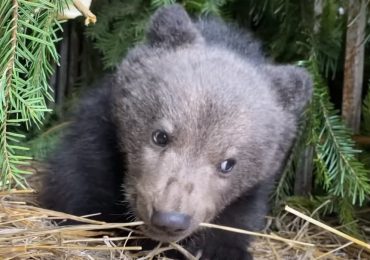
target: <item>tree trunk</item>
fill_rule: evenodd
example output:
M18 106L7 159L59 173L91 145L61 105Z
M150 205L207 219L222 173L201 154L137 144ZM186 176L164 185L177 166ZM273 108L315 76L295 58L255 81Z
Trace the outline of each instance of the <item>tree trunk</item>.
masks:
M344 76L343 97L342 110L342 115L346 124L355 133L359 133L361 113L361 99L363 79L364 59L364 45L365 37L366 15L366 4L367 0L349 0L348 9L348 16L346 40L346 50L345 55Z

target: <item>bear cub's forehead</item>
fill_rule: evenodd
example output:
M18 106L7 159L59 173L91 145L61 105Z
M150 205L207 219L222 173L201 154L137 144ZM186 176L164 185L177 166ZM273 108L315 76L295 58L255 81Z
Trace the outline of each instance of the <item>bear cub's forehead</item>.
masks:
M166 92L174 97L179 96L181 100L194 102L201 101L205 98L216 99L217 104L222 105L235 105L248 104L249 107L255 103L256 98L266 100L274 100L269 90L269 81L261 71L259 66L239 57L230 51L212 46L208 46L200 44L183 47L172 50L164 50L146 47L141 47L131 51L126 59L121 65L119 69L119 75L123 82L120 86L131 92L147 91L150 90L154 96L156 94L160 95ZM195 94L198 98L193 98ZM155 85L162 85L159 87Z
M154 123L165 119L173 130L180 129L182 134L193 133L200 137L205 133L212 138L212 134L225 136L222 139L233 139L234 135L238 138L248 132L251 127L274 121L275 111L280 109L271 93L268 79L263 74L258 66L239 57L230 51L200 43L171 50L165 50L142 46L131 51L118 70L118 76L120 83L117 87L124 90L131 98L119 100L117 105L126 106L125 102L129 102L131 108L141 114L141 124L147 125L151 128L161 128L160 123Z

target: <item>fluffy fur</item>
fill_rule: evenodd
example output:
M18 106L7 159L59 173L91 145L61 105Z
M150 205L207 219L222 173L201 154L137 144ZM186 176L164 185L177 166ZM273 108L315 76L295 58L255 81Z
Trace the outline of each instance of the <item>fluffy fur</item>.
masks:
M146 224L143 231L155 240L170 241L182 239L185 246L194 253L201 251L203 259L252 259L247 249L249 238L244 235L220 231L198 229L199 222L210 222L250 230L258 230L263 226L270 190L282 168L296 135L297 122L311 95L311 82L307 73L302 69L292 66L277 66L267 61L261 53L260 46L248 33L214 19L202 19L192 21L181 6L173 5L159 10L153 15L148 31L146 43L130 51L126 58L113 74L106 77L97 89L84 98L69 130L49 164L50 169L45 177L41 200L46 207L79 215L101 212L99 219L124 222L134 219L143 220ZM154 211L183 213L191 217L190 227L175 234L153 227L151 218ZM166 131L170 142L163 147L153 144L152 133L158 129ZM220 172L220 163L230 158L237 162L230 173Z

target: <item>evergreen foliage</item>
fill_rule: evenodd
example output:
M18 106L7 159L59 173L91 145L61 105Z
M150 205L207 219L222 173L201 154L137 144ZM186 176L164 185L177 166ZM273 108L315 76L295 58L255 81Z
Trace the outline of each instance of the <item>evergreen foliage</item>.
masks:
M315 150L316 180L316 185L323 185L324 189L330 194L334 196L341 197L353 204L357 204L362 205L366 195L370 194L369 172L358 159L358 155L361 151L355 148L355 144L351 137L351 133L344 125L340 117L334 109L329 100L329 93L318 71L315 59L309 63L309 68L314 78L314 95L311 107L313 116L313 127L310 129L311 133L311 143L314 144Z
M352 232L357 232L357 226L352 222L355 220L354 209L354 205L363 205L370 192L369 171L362 162L359 161L359 154L362 152L356 148L350 132L344 125L340 117L330 101L328 89L321 76L316 62L314 59L309 61L308 67L314 78L314 94L312 103L310 109L312 124L310 131L310 142L314 148L315 181L314 186L314 194L322 196L328 196L333 204L330 211L337 213L342 223L353 223L345 228Z
M0 152L1 172L0 187L8 186L14 183L22 185L22 174L27 173L18 166L26 164L29 157L18 155L27 148L19 144L25 135L19 133L19 128L25 126L27 130L33 125L40 126L43 122L45 113L49 111L47 107L47 101L52 99L48 78L53 72L52 63L58 60L58 54L54 44L59 40L56 33L59 29L57 19L58 11L62 10L67 1L45 0L26 1L24 0L0 1L0 58L0 102L1 106L0 113Z
M94 9L96 12L98 21L100 21L86 30L87 36L91 38L95 43L95 47L102 53L102 60L105 68L110 68L115 66L122 58L126 53L128 49L143 38L146 23L149 16L149 11L150 5L145 0L112 0L105 3L104 1L98 2Z

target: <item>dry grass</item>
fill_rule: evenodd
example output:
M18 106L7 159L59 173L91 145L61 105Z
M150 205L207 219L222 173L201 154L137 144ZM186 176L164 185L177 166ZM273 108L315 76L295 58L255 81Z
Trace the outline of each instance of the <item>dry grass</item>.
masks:
M162 259L161 254L168 250L175 249L179 251L190 259L198 259L179 245L174 243L161 245L150 251L143 251L139 242L146 238L142 235L137 227L143 224L142 222L122 223L110 224L91 220L87 218L74 216L58 212L42 209L25 202L32 198L33 190L25 191L12 191L0 192L0 259L129 259ZM204 223L202 224L203 228L215 228L228 230L228 232L235 232L248 234L257 237L251 249L254 253L256 259L366 259L370 259L370 254L366 250L369 244L359 240L349 237L342 238L323 225L317 226L309 223L313 221L309 216L303 215L298 216L286 213L278 218L269 218L265 233L257 233ZM81 225L58 227L51 222L56 219L69 219L81 221ZM111 228L128 230L129 236L119 237L112 233ZM271 232L271 226L277 227L278 232Z

